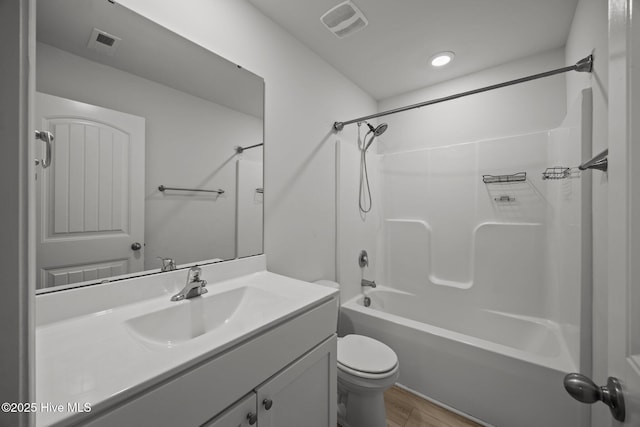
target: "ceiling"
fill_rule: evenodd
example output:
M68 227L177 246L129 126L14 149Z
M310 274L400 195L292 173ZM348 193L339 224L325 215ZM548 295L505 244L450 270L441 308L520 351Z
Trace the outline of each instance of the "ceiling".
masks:
M338 38L322 25L319 17L344 0L247 0L252 4L371 95L378 100L434 84L565 45L578 0L352 0L370 22L367 27L342 39ZM438 51L453 51L456 55L455 60L444 68L436 69L429 65L429 58Z

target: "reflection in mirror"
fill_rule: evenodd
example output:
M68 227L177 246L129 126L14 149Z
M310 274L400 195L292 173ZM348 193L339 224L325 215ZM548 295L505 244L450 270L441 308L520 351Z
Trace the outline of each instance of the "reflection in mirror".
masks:
M160 271L164 258L170 258L180 265L232 259L262 253L263 141L264 81L259 77L131 11L107 0L38 0L37 9L36 129L54 133L52 164L47 168L37 165L37 285L39 292L105 281L119 276Z

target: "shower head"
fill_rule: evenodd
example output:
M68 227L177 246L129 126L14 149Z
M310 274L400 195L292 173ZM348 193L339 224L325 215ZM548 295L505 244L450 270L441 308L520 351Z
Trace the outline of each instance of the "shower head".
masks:
M365 122L369 128L372 133L373 133L375 137L377 137L381 135L386 131L388 127L387 123L383 123L374 128L372 125L367 122Z
M368 143L365 146L364 150L366 151L370 146L375 138L381 135L386 131L388 127L387 123L383 123L374 128L372 125L367 122L365 122L370 130L367 134L367 135L372 133L373 134L370 139ZM366 140L366 135L365 138Z

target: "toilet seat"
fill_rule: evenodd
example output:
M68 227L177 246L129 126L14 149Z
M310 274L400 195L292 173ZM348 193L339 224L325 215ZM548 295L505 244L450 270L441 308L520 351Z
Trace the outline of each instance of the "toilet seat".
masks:
M375 374L358 371L345 366L338 363L338 371L346 374L350 374L351 376L359 378L365 380L383 380L390 377L394 375L398 372L398 365L397 365L389 371L383 373Z
M337 350L337 361L338 368L344 372L363 378L376 379L380 379L388 377L392 375L397 371L398 365L398 361L397 356L393 350L385 344L369 337L358 335L346 335L345 337L338 339Z

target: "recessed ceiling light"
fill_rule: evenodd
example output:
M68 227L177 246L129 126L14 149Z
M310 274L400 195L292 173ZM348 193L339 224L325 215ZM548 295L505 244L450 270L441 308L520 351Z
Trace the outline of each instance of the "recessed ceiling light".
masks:
M456 55L452 52L448 51L443 51L445 52L441 52L437 53L431 57L430 61L432 66L435 67L441 67L451 62L455 56Z

